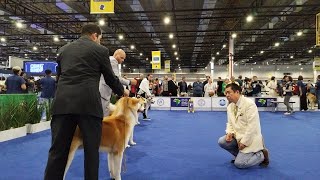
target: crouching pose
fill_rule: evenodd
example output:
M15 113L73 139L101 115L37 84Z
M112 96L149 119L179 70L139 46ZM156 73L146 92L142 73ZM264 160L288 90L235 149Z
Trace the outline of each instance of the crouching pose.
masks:
M218 142L220 146L230 152L235 158L235 159L231 161L238 168L248 168L255 165L259 165L264 167L268 166L269 162L268 152L264 145L263 138L261 133L260 122L258 111L256 104L251 100L241 95L241 87L236 84L232 83L227 85L225 90L226 96L229 102L227 109L227 118L228 116L226 131L226 135L219 138Z

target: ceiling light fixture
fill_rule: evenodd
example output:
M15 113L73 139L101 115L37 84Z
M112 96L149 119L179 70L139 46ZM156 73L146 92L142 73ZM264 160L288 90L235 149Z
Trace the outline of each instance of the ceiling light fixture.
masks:
M234 32L231 36L232 38L236 38L237 36L236 32L235 34Z
M33 50L36 51L39 49L35 46L33 46Z
M1 37L0 40L2 42L6 42L6 39L3 37Z
M100 19L98 22L100 26L104 26L105 24L105 20L104 19Z
M252 15L248 15L250 16L247 16L246 20L247 22L251 22L253 20L253 16Z
M312 53L312 50L309 50L308 53Z
M297 36L302 36L303 32L302 31L298 31L300 32L297 32Z
M118 37L120 41L121 40L124 39L124 36L120 34Z
M174 55L177 55L179 53L175 52L174 51Z
M136 46L132 45L130 47L131 50L135 49L135 47Z
M276 47L277 47L281 44L278 42L277 42L273 45Z
M164 23L167 24L171 23L170 22L170 18L169 17L165 17L164 19Z
M174 44L173 43L172 48L176 48L176 45Z
M59 42L59 38L55 36L54 39L53 37L54 42Z
M260 51L260 54L263 54L264 52L265 51Z
M169 35L170 40L171 38L172 40L174 36L171 32Z
M24 25L20 22L16 22L16 27L18 28L22 28L23 26Z
M142 53L138 54L141 56L144 54Z

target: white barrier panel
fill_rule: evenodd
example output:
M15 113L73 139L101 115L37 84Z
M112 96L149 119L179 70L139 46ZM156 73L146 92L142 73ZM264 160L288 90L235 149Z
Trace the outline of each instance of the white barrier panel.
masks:
M227 98L225 97L213 97L212 100L212 111L225 111L227 110L228 102Z
M294 111L300 111L300 99L298 96L294 96L290 98L290 102L296 102L294 103L293 103L293 107ZM287 109L285 105L283 104L285 103L278 103L278 107L277 110L280 111L287 111ZM277 101L282 102L284 102L284 96L283 98L279 97L278 96Z
M195 111L227 111L228 101L226 97L211 97L213 98L208 97L153 97L155 103L150 106L154 110L187 110L187 100L190 98L194 101L194 105ZM256 103L259 111L272 111L274 110L270 102L275 100L280 102L284 102L284 98L278 97L247 97ZM290 102L294 102L293 107L294 111L300 111L300 100L298 96L294 96L290 98ZM277 111L286 111L286 106L282 103L278 103L277 106L278 106Z
M194 101L194 107L195 111L211 111L212 109L211 104L212 100L211 102L211 97L194 97L190 98Z
M171 106L170 101L170 97L155 97L152 99L156 102L155 103L151 105L151 109L154 110L170 110Z

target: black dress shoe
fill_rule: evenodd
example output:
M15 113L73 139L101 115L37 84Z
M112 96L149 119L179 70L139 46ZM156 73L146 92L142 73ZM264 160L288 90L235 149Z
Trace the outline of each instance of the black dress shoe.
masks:
M266 167L269 165L269 154L267 149L263 149L262 152L264 156L264 160L259 164L259 166Z

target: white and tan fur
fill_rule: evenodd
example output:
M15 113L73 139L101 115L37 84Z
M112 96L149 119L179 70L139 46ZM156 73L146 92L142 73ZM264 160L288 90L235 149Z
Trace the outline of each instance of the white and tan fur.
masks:
M315 95L311 93L307 93L306 95L308 100L310 104L310 106L311 108L309 109L315 109L315 104L317 103L317 99Z
M143 100L127 97L122 97L115 105L113 113L109 116L104 118L102 122L102 132L101 136L100 151L108 152L108 166L111 178L117 180L121 180L121 167L123 155L125 149L131 135L137 119L138 115L138 111L144 111ZM75 153L77 149L82 148L83 143L81 133L79 128L77 126L70 148L69 152L68 161L65 170L65 176L72 161Z

